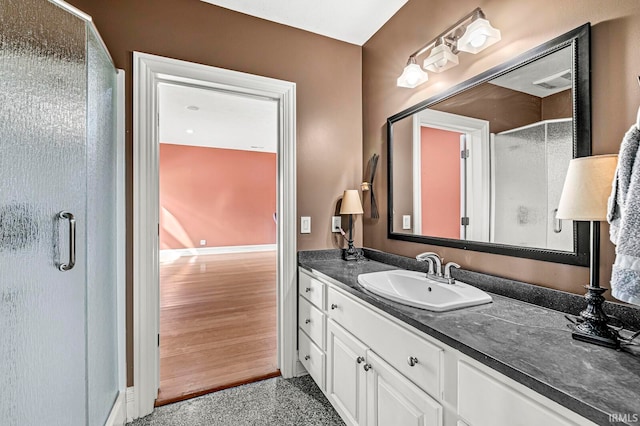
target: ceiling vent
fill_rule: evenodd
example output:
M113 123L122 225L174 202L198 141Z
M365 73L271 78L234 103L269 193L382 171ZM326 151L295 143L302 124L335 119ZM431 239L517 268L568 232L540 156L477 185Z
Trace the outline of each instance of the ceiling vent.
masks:
M538 80L533 82L532 84L539 87L549 90L554 90L559 91L559 89L568 89L572 87L572 75L571 70L566 70Z

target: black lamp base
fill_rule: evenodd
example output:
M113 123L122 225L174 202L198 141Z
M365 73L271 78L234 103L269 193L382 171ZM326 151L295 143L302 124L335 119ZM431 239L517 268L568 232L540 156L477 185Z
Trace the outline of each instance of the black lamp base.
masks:
M602 305L605 299L602 295L608 289L592 286L585 286L587 293L584 298L587 300L587 307L580 314L582 322L575 326L572 335L573 339L611 348L618 349L620 345L618 333L607 325L608 318L603 309Z
M343 259L347 261L351 261L358 260L360 256L358 252L353 245L352 241L350 241L347 249L344 250L343 255Z

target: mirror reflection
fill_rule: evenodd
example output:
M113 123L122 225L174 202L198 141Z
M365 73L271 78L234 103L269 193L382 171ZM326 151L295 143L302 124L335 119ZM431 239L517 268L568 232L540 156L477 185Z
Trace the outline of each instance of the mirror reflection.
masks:
M575 156L573 118L574 107L573 46L567 46L527 64L448 98L393 123L393 192L393 217L391 225L393 233L493 243L571 252L574 248L574 227L572 222L557 220L555 215L569 161Z

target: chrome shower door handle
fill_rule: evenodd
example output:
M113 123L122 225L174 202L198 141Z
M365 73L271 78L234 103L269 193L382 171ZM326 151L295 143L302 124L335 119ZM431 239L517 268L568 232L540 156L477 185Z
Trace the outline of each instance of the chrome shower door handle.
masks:
M58 267L59 271L68 271L72 269L75 265L76 259L76 221L74 215L69 212L63 211L58 214L59 219L67 219L69 223L69 262L65 264L66 263L60 263Z

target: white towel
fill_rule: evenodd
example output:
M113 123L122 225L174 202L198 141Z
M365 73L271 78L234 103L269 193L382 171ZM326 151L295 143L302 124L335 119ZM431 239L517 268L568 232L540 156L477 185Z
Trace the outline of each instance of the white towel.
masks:
M613 267L611 281L612 295L622 301L640 305L640 143L640 129L634 124L625 135L621 145L615 177L612 186L612 192L609 199L607 219L610 224L610 239L616 246L616 259Z

